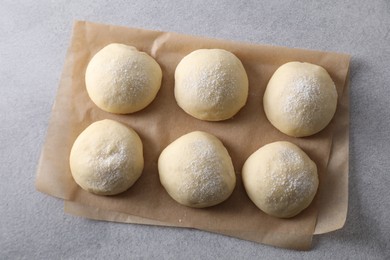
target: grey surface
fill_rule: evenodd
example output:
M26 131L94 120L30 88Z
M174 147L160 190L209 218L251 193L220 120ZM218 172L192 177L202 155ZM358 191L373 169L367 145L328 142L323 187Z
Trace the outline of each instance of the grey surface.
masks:
M0 117L1 121L0 186L0 259L84 259L88 258L105 259L155 258L172 259L252 259L256 258L305 259L317 258L330 259L390 259L390 140L389 133L390 111L390 1L317 1L300 1L167 1L163 2L139 0L135 1L41 1L0 1ZM350 196L347 223L342 230L315 237L312 251L300 252L275 248L224 236L194 230L110 223L88 220L64 214L62 201L36 192L34 186L35 173L40 150L44 141L49 118L70 37L73 19L80 19L126 26L168 31L256 43L342 52L352 54L351 75L351 97Z

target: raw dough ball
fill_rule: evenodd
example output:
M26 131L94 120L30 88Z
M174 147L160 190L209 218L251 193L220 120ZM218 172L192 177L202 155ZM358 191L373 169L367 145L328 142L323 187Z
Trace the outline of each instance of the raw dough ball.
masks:
M91 59L86 70L85 79L87 91L93 102L100 108L108 112L121 114L132 113L141 110L151 103L156 96L161 84L162 74L161 68L155 60L144 52L139 52L135 47L114 43L108 45L101 50Z
M141 175L144 165L143 152L143 148L141 140L135 131L116 121L106 119L93 123L84 130L77 138L73 145L70 155L70 166L73 178L83 189L96 194L103 195L114 195L122 192L130 188Z
M175 72L175 97L178 104L185 112L200 120L217 121L224 120L232 117L245 105L248 94L248 80L246 72L240 60L233 54L227 51L219 49L199 49L185 56L178 65Z
M186 206L200 208L211 206L221 203L229 197L234 189L236 181L235 173L232 162L228 152L219 139L212 135L201 131L195 131L178 138L164 149L161 154L158 161L158 166L160 181L170 196L179 203Z
M312 135L320 131L327 126L333 117L336 110L337 102L337 94L335 85L331 78L325 69L317 65L308 63L294 62L290 62L283 65L277 69L271 78L266 89L263 100L265 113L270 122L280 131L290 136L301 137Z
M315 195L319 184L316 164L297 146L289 142L281 141L269 144L264 146L255 152L248 158L243 167L242 173L243 183L247 193L256 206L266 213L273 216L283 218L293 217L309 206Z

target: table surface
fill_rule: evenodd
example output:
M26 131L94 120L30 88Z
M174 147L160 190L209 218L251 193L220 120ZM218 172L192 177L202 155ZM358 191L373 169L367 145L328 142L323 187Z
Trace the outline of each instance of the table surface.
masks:
M287 1L147 1L143 0L127 1L46 1L2 1L0 9L0 118L1 122L0 185L0 258L9 259L109 259L152 258L175 259L246 259L259 258L302 259L323 258L390 259L390 159L390 137L389 133L390 111L390 1ZM65 214L62 201L36 191L34 185L37 163L44 140L71 33L72 24L75 19L156 30L167 31L253 43L340 52L352 55L351 70L350 106L351 110L350 140L349 205L347 221L343 229L314 237L312 251L304 252L281 249L198 230L113 223L90 220Z

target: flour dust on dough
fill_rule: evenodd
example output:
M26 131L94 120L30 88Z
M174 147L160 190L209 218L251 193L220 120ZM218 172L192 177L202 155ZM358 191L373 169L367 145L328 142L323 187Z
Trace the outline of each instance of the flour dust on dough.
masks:
M240 61L233 53L220 49L200 49L190 53L181 60L175 71L175 87L174 92L177 103L185 112L192 116L201 120L212 121L219 121L228 119L232 117L246 104L248 93L248 78L245 69Z
M309 158L305 152L296 145L292 143L284 141L279 141L265 145L253 153L245 162L242 171L242 178L245 189L249 197L257 207L267 214L281 218L287 218L295 216L310 205L317 191L319 183L316 164Z
M227 150L218 138L208 133L200 131L195 131L182 136L177 139L167 146L162 152L158 160L158 167L160 180L162 185L174 200L183 205L191 207L200 208L212 206L220 203L224 201L230 196L234 189L236 182L236 177L232 161Z
M143 148L142 142L137 133L132 129L114 120L105 119L91 124L77 137L72 147L70 155L70 167L72 175L76 183L86 191L100 195L114 195L125 191L133 185L141 175L144 167Z
M162 71L158 63L152 57L145 53L139 51L134 47L116 43L113 43L106 46L93 56L87 67L85 77L86 89L92 101L100 108L105 111L118 114L126 114L136 112L143 109L153 101L160 89L162 77Z
M265 113L269 121L280 131L290 136L297 137L303 137L312 135L319 132L327 126L335 114L337 103L337 93L335 85L327 71L320 66L314 64L299 62L290 62L283 65L277 69L269 81L263 99L263 104Z

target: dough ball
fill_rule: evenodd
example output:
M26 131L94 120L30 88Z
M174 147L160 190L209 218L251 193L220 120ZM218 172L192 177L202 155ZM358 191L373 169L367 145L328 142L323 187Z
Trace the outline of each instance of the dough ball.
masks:
M259 209L270 215L281 218L287 218L295 216L310 205L316 193L319 184L316 164L297 146L289 142L281 141L269 144L262 147L251 155L244 164L242 171L242 177L244 186L249 197Z
M87 91L92 101L100 108L105 111L113 113L122 114L132 113L141 110L150 104L156 96L161 84L162 76L162 72L158 63L151 57L143 52L139 52L135 47L114 43L108 45L102 49L91 59L86 70L85 80Z
M143 152L143 148L141 140L135 131L116 121L106 119L93 123L84 130L77 138L73 145L70 155L70 167L72 175L77 184L83 189L96 194L103 195L114 195L122 192L130 188L141 175L144 165Z
M290 136L301 137L312 135L324 129L329 123L333 117L336 110L337 102L337 94L335 85L331 78L325 69L317 65L308 63L294 62L290 62L283 65L276 70L269 82L266 89L263 100L265 113L270 122L280 131Z
M240 60L233 54L227 51L219 49L199 49L189 54L182 59L178 65L175 72L175 97L178 104L185 112L196 118L209 121L218 121L227 119L232 117L246 104L248 93L248 80L246 72Z
M201 131L195 131L178 138L164 149L161 154L158 161L158 168L161 183L171 197L179 203L186 206L200 208L212 206L221 203L230 196L234 189L236 181L235 173L232 162L228 152L219 139L212 135Z

